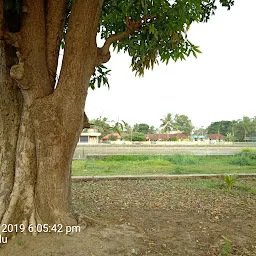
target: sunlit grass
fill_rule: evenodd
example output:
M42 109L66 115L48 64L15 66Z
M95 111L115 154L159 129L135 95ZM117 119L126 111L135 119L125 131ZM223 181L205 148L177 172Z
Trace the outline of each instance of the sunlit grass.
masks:
M192 174L196 173L201 174L205 174L209 173L214 174L237 173L256 173L256 160L244 155L228 156L204 156L182 155L172 155L168 156L152 155L141 155L137 156L129 155L124 156L114 156L98 159L89 158L86 160L73 160L72 173L75 176L117 175L131 175L154 174Z

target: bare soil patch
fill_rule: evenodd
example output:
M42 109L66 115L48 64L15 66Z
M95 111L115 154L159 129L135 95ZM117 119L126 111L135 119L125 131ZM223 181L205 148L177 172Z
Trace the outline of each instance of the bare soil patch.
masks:
M7 245L0 248L0 256L47 255L57 256L78 255L94 256L113 255L178 255L185 256L189 255L202 256L228 255L237 256L256 256L256 195L245 190L235 190L231 194L223 188L217 189L203 189L193 185L199 181L155 180L129 180L127 181L104 181L77 183L73 183L73 198L75 211L82 216L87 216L95 220L87 219L88 226L80 232L70 235L56 235L40 234L36 237L20 235L8 241ZM256 180L249 180L244 182L256 186ZM231 240L231 249L227 250L227 240Z

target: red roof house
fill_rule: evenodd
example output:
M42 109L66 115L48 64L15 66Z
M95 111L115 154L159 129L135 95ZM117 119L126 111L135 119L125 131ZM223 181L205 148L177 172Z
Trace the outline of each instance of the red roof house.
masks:
M174 137L176 137L178 139L185 139L189 137L181 133L176 133L178 134L147 134L145 135L147 140L153 141L157 141L161 140L163 141L167 141Z
M117 133L111 133L113 134L108 134L103 137L103 140L108 140L109 138L109 137L113 136L117 138L117 139L121 139L122 137Z
M208 134L207 137L209 140L225 140L225 136L219 133L215 134Z

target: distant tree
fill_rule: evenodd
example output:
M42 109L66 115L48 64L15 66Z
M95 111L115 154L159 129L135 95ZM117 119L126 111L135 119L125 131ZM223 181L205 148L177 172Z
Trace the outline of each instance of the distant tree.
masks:
M113 135L110 135L108 138L109 141L116 141L118 139L117 136Z
M132 135L132 141L146 141L146 138L144 134L140 132L134 132Z
M108 134L112 133L113 131L112 127L110 126L109 121L107 117L101 117L101 116L95 119L93 119L89 122L93 124L91 127L101 133L101 138Z
M226 137L226 141L227 141L231 142L235 140L234 135L233 137L232 133L227 133Z
M155 134L156 132L156 128L154 126L150 126L148 133L151 134Z
M175 136L173 137L172 137L168 140L171 141L178 141L177 137Z
M149 125L144 123L139 123L141 124L135 124L133 130L135 132L140 132L144 134L148 134L150 129Z
M248 137L256 136L256 117L252 118L248 117L249 116L244 116L243 119L237 120L237 121L234 128L235 140L238 141L243 141Z
M177 131L180 131L186 135L190 135L194 127L192 124L191 120L185 115L182 115L176 114L174 119L173 122L173 129Z
M167 115L162 119L160 119L161 123L160 128L162 128L161 132L164 133L170 133L172 130L172 123L173 125L172 117L171 113L167 113Z
M122 133L126 133L131 134L131 133L133 129L133 127L127 123L128 122L123 121L123 129Z
M207 133L210 134L215 134L219 133L225 136L229 133L232 133L232 128L233 124L232 121L222 120L223 121L219 121L211 123L210 126L207 127Z
M225 136L230 141L244 141L246 137L249 137L256 136L256 117L251 118L247 116L245 116L241 119L229 121L220 121L211 123L211 125L207 127L207 132L208 134L213 133L219 133Z

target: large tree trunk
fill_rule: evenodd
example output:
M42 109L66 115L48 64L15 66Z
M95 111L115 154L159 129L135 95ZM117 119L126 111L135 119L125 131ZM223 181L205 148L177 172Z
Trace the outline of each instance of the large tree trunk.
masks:
M7 207L9 202L9 198L13 187L15 166L15 162L16 150L20 121L22 100L19 88L17 86L16 82L8 75L10 72L10 67L15 64L16 59L16 55L15 50L12 46L6 46L4 42L0 40L0 57L1 61L0 72L0 182L0 217L4 213Z
M55 78L54 80L52 69L57 67L57 57L60 40L59 33L49 33L50 25L54 28L63 28L63 11L58 11L61 4L65 5L66 1L62 0L57 1L49 0L47 7L53 9L44 12L45 4L43 0L34 2L28 0L23 2L28 10L20 32L22 39L15 42L17 49L18 64L13 66L10 71L1 57L1 88L2 92L0 103L0 138L1 148L0 153L1 181L0 192L0 223L22 223L26 225L41 223L50 225L60 223L64 225L75 225L77 222L73 215L71 207L71 167L73 154L83 126L84 108L89 81L95 66L97 55L96 36L102 1L96 0L74 1L70 18L64 58L60 78L54 91ZM13 86L14 82L11 77L18 81L19 89ZM54 19L48 16L57 14L60 19ZM20 93L22 97L22 111L20 111L21 102ZM7 51L1 51L1 56ZM4 41L2 49L6 46Z

